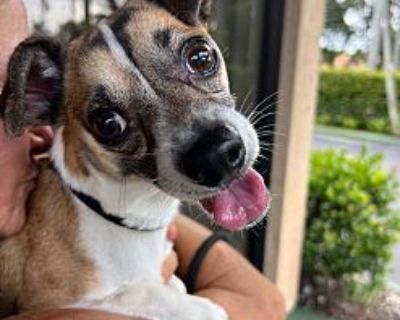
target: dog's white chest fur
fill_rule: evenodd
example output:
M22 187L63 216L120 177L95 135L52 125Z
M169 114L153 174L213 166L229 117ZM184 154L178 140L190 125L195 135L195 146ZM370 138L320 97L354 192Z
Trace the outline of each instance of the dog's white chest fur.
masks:
M163 262L172 248L166 237L166 229L177 213L179 201L165 194L151 184L139 179L129 180L123 185L99 172L91 171L89 176L82 179L75 177L69 172L64 163L64 147L61 127L56 134L51 154L52 160L65 183L75 190L83 192L100 201L104 211L108 213L117 213L126 225L141 229L159 229L155 231L136 231L116 225L94 212L78 199L74 197L79 221L79 242L89 259L94 263L97 281L95 285L87 290L86 295L70 307L92 308L155 320L164 319L187 320L228 320L224 310L206 299L188 295L181 290L183 285L174 278L170 286L164 285L161 275Z
M146 232L139 232L120 227L111 223L88 209L82 204L78 204L79 208L80 239L84 250L94 263L97 269L98 285L93 294L98 295L100 297L116 291L123 286L133 285L142 282L161 282L161 270L163 262L171 249L171 245L166 239L166 229L164 228L158 231Z
M162 282L161 275L162 265L171 249L171 245L166 236L167 227L172 221L178 210L179 201L156 189L153 185L138 178L133 179L125 184L106 177L103 173L93 171L89 176L82 179L73 176L64 165L64 151L61 127L56 134L51 154L53 161L64 181L71 187L100 200L103 208L106 212L116 214L121 217L126 225L141 229L152 229L156 231L137 231L122 227L111 222L90 209L76 197L73 198L77 209L79 224L79 242L88 257L95 265L98 284L85 300L99 299L116 291L123 287L145 282Z

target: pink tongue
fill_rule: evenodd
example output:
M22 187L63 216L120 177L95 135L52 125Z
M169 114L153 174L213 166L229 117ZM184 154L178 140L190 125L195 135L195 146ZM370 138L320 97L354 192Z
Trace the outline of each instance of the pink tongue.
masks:
M211 198L202 200L201 203L204 208L213 218L217 224L226 229L231 230L240 230L260 219L267 213L269 202L270 201L268 191L265 186L263 178L253 169L249 169L243 179L233 181L229 186L227 190Z

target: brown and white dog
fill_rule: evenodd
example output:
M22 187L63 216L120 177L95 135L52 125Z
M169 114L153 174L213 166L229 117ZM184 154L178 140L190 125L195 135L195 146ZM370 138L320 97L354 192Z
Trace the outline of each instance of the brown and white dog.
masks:
M251 167L259 152L257 134L247 119L234 110L235 103L230 93L224 61L218 48L207 32L206 23L212 1L204 0L131 0L121 9L63 49L52 40L33 37L23 42L14 53L9 66L8 80L1 99L1 114L9 136L18 136L28 126L52 125L56 135L49 162L42 162L37 185L29 201L27 225L19 235L0 242L0 317L21 312L67 307L95 308L153 319L218 320L227 319L226 311L207 300L191 296L176 288L181 285L164 285L160 276L162 264L171 247L165 236L166 230L177 212L180 199L200 204L219 225L231 230L242 229L263 217L268 206L269 198L262 179Z

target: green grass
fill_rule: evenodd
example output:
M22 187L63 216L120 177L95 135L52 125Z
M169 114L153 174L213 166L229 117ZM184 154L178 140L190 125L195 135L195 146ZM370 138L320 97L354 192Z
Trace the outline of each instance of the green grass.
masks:
M302 308L298 308L289 316L288 320L336 320L332 318L331 318L315 312L311 311L307 309Z

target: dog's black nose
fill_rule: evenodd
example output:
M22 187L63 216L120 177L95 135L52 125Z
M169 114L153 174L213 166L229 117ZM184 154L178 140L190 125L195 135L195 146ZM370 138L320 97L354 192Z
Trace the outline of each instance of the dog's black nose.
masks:
M241 137L233 131L225 127L219 127L219 128L203 133L199 139L190 147L188 151L183 154L181 161L183 173L192 180L198 184L209 187L215 187L219 186L235 177L242 167L245 159L245 148Z

